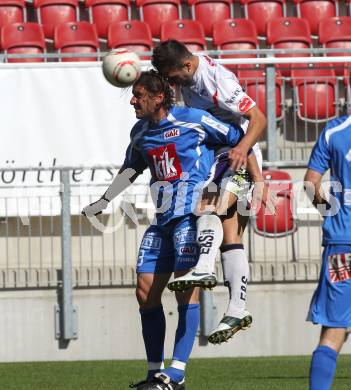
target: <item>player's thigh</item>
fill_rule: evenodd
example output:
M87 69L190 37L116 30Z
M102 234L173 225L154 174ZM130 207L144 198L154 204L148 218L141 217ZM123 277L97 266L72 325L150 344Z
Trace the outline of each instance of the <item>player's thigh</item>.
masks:
M174 233L174 240L175 262L174 273L175 277L183 276L186 273L197 264L199 253L199 249L196 237L196 222L197 218L193 215L187 215L175 226ZM176 298L179 305L183 304L198 303L199 299L199 292L197 288L193 289L190 289L182 293L176 293Z
M228 211L227 215L223 216L222 215L223 235L224 233L223 241L223 245L241 243L244 232L248 222L248 216L242 215L238 212L236 205L233 205Z
M137 278L136 296L140 307L144 309L153 307L161 304L161 297L164 290L170 278L171 273L162 273L158 274L152 273L138 273Z
M327 327L323 326L321 332L320 340L319 345L327 346L338 352L340 352L341 349L346 337L346 333L347 329L345 328L335 328Z
M216 205L218 201L220 194L220 193L216 185L214 185L210 184L210 185L204 188L200 198L199 199L196 208L196 214L199 215L207 214L211 213L216 212Z
M178 220L174 227L173 236L173 254L175 259L173 271L176 275L181 275L182 272L188 272L192 268L196 266L198 260L199 252L199 247L197 241L197 229L196 224L197 218L193 214L189 214Z
M140 245L136 270L138 276L136 294L138 301L141 306L154 306L160 304L162 292L167 283L174 268L174 261L175 261L171 232L170 226L164 226L160 227L156 225L151 225L146 230Z
M201 198L198 203L197 208L197 215L212 213L216 213L218 215L227 215L228 209L234 205L237 201L237 197L231 192L224 189L216 188L216 191L210 192L208 191L209 187L205 188Z

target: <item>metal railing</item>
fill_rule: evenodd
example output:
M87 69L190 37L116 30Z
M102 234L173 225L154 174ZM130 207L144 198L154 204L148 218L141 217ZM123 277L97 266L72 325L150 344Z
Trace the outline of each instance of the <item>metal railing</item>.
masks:
M42 186L17 188L15 196L6 186L0 187L0 204L6 206L1 210L0 237L0 289L13 288L55 288L62 283L66 271L68 285L75 287L135 286L136 277L135 270L139 244L144 231L151 221L154 210L148 186L142 183L132 185L125 193L110 204L106 214L99 217L102 228L93 224L79 212L83 207L98 198L105 191L106 185L78 186L69 182L69 170L55 166L61 173L61 185ZM297 228L296 232L278 237L271 237L263 232L258 232L252 220L245 234L245 245L248 251L253 282L268 282L303 280L316 280L321 251L321 217L311 208L301 207L295 202L292 212ZM128 201L138 220L137 225L126 214L124 205ZM301 184L295 182L296 191L296 198L301 197Z

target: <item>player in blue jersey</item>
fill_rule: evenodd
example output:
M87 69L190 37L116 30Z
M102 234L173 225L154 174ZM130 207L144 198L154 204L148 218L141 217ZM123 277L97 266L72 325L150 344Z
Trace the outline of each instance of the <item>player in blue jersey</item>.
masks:
M308 319L314 323L322 325L321 334L319 344L313 354L310 371L310 390L326 390L331 388L336 367L337 357L345 340L347 327L351 327L351 116L346 116L331 120L321 134L312 152L305 177L305 188L314 206L318 208L324 217L323 230L323 248L322 265L319 283L311 302ZM328 202L321 189L322 176L330 169L330 179L331 183L330 196Z
M109 202L148 167L152 176L150 184L152 191L156 189L154 199L156 203L156 221L147 228L140 246L137 265L137 282L136 295L139 303L142 328L149 370L146 380L131 386L140 390L161 389L185 390L184 378L186 365L192 349L199 323L199 292L197 288L190 289L185 292L177 292L176 297L178 304L179 320L175 338L174 351L170 367L164 369L163 354L166 324L161 299L162 293L173 273L177 276L181 276L197 263L199 251L196 234L196 218L194 214L198 200L214 160L213 145L228 145L232 147L237 144L243 135L242 130L238 127L230 126L213 118L209 113L198 109L174 107L171 89L167 81L153 71L144 72L133 87L133 96L131 101L138 119L131 132L131 139L122 168L101 199L83 209L83 213L88 216L96 215L106 208ZM263 180L253 153L248 158L250 173L254 180Z

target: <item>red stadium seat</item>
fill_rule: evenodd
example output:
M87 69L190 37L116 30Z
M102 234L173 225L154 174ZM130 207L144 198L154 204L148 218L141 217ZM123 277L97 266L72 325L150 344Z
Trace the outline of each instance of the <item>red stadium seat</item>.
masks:
M54 47L61 53L99 53L99 45L97 33L95 25L84 21L81 22L69 22L60 24L55 28L54 39ZM62 61L96 61L98 57L72 57L70 58L62 58Z
M15 23L5 25L1 30L1 45L5 52L5 54L43 54L46 50L45 40L43 31L40 25L36 23ZM9 59L8 62L43 62L44 58L35 58L29 59Z
M204 28L206 37L212 37L212 32L214 24L219 21L233 17L232 6L232 0L188 0L188 3L191 7L192 19L200 21Z
M24 0L0 0L0 28L7 24L16 23L21 23L26 21L26 9Z
M206 45L204 32L203 27L201 23L197 21L183 19L185 20L177 20L163 23L161 27L161 41L165 41L169 39L175 39L180 41L184 43L190 51L197 51L206 49Z
M109 25L107 39L107 44L109 48L114 49L123 47L136 52L148 51L152 51L153 44L151 32L149 27L146 23L136 20L116 22Z
M279 18L273 19L267 22L267 42L272 49L304 49L312 47L311 32L307 21L301 18L287 17L285 18ZM289 54L276 54L277 57L292 57L311 56L310 53L293 53ZM289 77L290 73L289 65L281 65L280 68L284 68L286 69L281 71L284 76Z
M182 18L181 7L181 0L136 0L136 4L139 9L140 15L140 20L141 20L149 24L153 37L160 38L161 34L161 26L163 23L175 20L178 20Z
M78 0L34 0L34 7L36 8L38 21L43 27L45 37L49 39L53 39L54 35L54 30L57 25L64 22L76 21L79 20L79 13Z
M239 0L244 7L245 18L251 20L255 23L258 33L259 37L266 37L266 23L273 18L282 17L286 15L286 0Z
M307 70L305 65L301 65L297 68L292 70L291 74L292 78L291 82L294 89L294 96L297 107L297 114L300 119L311 122L324 122L336 116L336 77L334 69L331 68L329 64L318 63L320 64L309 64Z
M313 36L317 36L318 32L318 26L321 21L325 19L337 16L337 0L294 0L296 5L297 11L297 16L302 18L307 19L310 26L311 32Z
M247 50L258 49L258 44L257 33L255 25L251 20L243 19L228 19L216 22L213 27L213 43L217 50ZM248 58L258 56L255 54L231 54L227 55L222 55L218 58L241 58L245 57ZM237 66L230 65L229 68L235 70Z
M259 108L265 113L266 111L266 83L265 70L264 68L257 67L253 68L238 69L237 76L241 84L244 88L246 92L256 103ZM282 119L282 108L283 104L282 97L282 76L279 70L276 74L276 114L277 120Z
M320 22L319 27L319 40L325 49L326 48L351 49L351 17L333 17L335 18L326 19ZM341 64L334 63L335 68L337 76L342 76L344 73L344 65L351 65L350 63L345 63ZM326 55L328 56L346 56L351 54L351 53L339 52L341 53L332 53Z
M125 21L131 19L131 15L130 0L86 0L86 6L89 10L89 18L90 22L95 24L97 28L98 35L100 38L107 39L107 33L109 24L121 21Z
M294 208L293 197L293 188L290 175L284 171L263 171L262 173L269 190L272 194L276 195L275 214L273 215L269 212L263 204L255 217L254 231L261 235L274 238L282 237L293 234L297 229L297 225L294 217L293 206Z

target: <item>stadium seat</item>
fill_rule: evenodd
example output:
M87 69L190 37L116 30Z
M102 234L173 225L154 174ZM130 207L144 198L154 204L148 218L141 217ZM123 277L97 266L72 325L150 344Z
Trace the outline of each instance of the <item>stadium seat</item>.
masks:
M304 49L312 47L312 43L310 29L307 21L301 18L289 17L284 18L276 18L267 22L267 42L272 49ZM311 53L304 53L276 54L277 57L292 57L311 56ZM282 73L285 77L290 77L290 69L289 65L281 65Z
M188 0L188 4L190 5L191 9L192 19L197 20L201 22L204 28L205 36L212 37L213 26L216 22L233 17L232 6L232 0Z
M292 184L291 177L287 172L279 170L265 170L262 173L269 190L272 194L276 195L275 210L275 214L272 214L263 204L260 208L254 218L254 229L257 234L268 237L275 238L283 237L294 234L297 229L297 224L294 218L293 186ZM293 257L295 261L294 246L294 242L293 245Z
M112 49L121 48L121 47L129 49L136 52L148 51L152 51L153 44L152 39L151 31L149 26L145 23L137 20L132 20L130 21L124 21L111 23L108 28L107 43L108 47Z
M300 119L310 122L324 122L336 116L336 77L334 69L328 64L319 63L317 64L308 64L307 70L305 65L300 65L291 71L291 75L292 77L291 82L294 89L294 97L297 110L297 114Z
M84 21L81 22L72 22L62 23L55 28L54 39L54 47L61 53L99 53L99 45L97 33L95 25ZM94 56L95 57L78 57L62 58L61 61L96 61L98 57Z
M121 21L125 21L131 19L131 7L130 0L86 0L85 4L89 11L89 21L95 24L98 32L98 36L103 39L107 39L108 28L109 24Z
M323 47L328 49L329 48L351 49L351 17L344 16L346 17L336 17L324 20L320 22L319 27L319 40ZM336 72L337 76L343 76L344 72L344 65L351 65L350 63L335 63L334 65ZM346 53L341 51L340 53L332 53L326 55L328 56L346 56L351 54L350 52Z
M165 41L169 39L174 39L178 40L186 45L189 50L193 52L206 49L206 45L204 31L203 27L201 23L197 21L183 19L185 20L177 20L163 23L161 27L161 41Z
M286 0L239 0L244 7L245 18L251 20L255 23L259 37L263 39L266 35L266 23L273 18L282 17L286 15Z
M26 13L25 0L0 0L0 28L7 24L16 23L22 23L27 21Z
M44 34L47 39L53 39L54 35L54 30L57 25L64 22L76 21L79 20L79 13L78 0L34 0L34 7L36 8L37 14L38 23L43 26Z
M136 5L139 10L140 16L140 20L148 23L151 29L152 36L156 38L160 38L161 34L161 26L163 23L175 20L178 20L182 18L181 7L181 0L136 0Z
M248 95L254 100L262 112L266 113L266 84L265 69L261 67L250 68L239 69L237 73L237 77ZM279 70L276 74L276 116L277 120L281 119L283 114L282 109L283 104L282 87L282 76Z
M42 54L46 52L45 40L43 31L40 25L36 23L15 23L5 25L1 30L1 45L5 52L5 54ZM8 62L44 62L43 58L29 58L27 59L8 59Z
M310 26L311 32L313 36L317 36L318 32L318 26L321 21L328 18L334 17L338 15L338 4L337 0L294 0L296 5L297 16L303 18L307 20Z
M258 49L258 44L257 33L255 25L251 20L243 19L228 19L216 22L213 27L213 43L217 50L247 50ZM255 54L231 54L227 55L222 55L218 58L241 58L245 57L248 58L258 56ZM236 70L237 66L227 65L227 67L233 70Z

